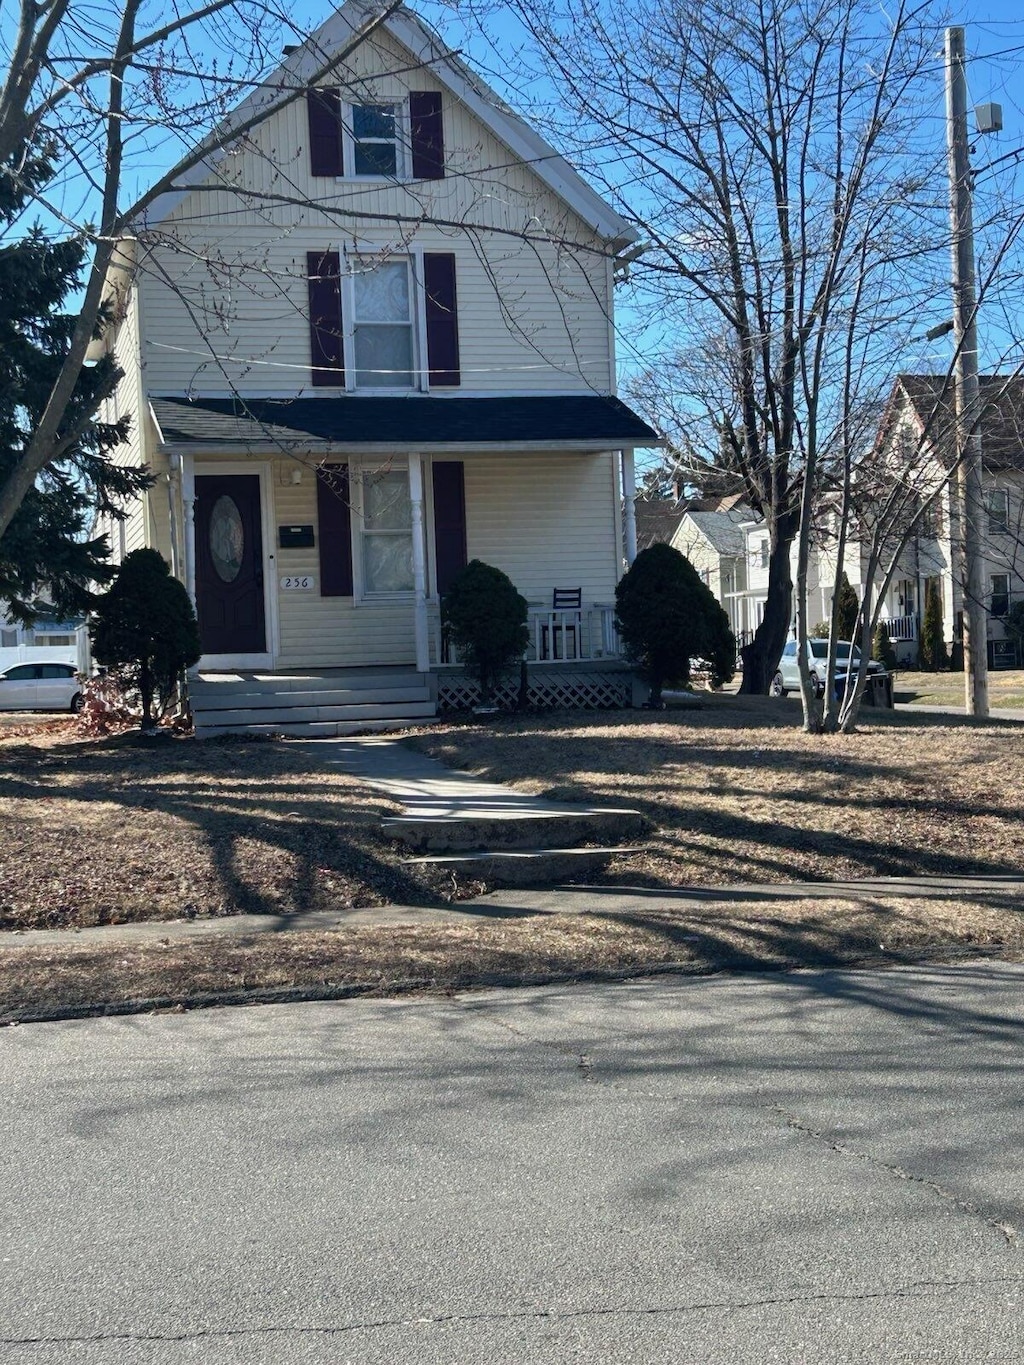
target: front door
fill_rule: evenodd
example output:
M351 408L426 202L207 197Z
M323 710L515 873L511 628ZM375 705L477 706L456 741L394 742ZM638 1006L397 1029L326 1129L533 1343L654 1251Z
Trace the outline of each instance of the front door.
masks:
M203 475L195 478L196 598L203 655L240 655L265 653L266 645L260 491L259 475Z

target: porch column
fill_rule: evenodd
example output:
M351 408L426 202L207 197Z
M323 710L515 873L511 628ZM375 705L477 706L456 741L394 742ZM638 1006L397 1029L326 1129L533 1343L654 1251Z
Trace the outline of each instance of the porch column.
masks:
M187 455L182 458L181 484L183 509L184 534L185 586L194 606L196 602L196 543L195 520L195 479L194 460L192 456Z
M637 538L635 514L635 504L636 492L634 450L630 448L622 448L621 454L622 486L623 490L624 540L625 559L628 567L632 565L637 555Z
M409 481L411 508L413 573L414 583L414 633L417 671L423 673L428 672L430 667L428 624L426 594L426 559L424 534L422 457L418 454L409 454Z

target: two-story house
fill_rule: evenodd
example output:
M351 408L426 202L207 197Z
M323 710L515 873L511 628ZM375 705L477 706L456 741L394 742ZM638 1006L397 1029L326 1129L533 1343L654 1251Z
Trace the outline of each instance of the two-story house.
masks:
M407 8L359 39L371 11L350 0L217 130L209 156L136 219L113 276L120 325L107 337L126 375L110 408L135 416L127 458L149 464L158 481L127 522L126 547L158 547L195 599L204 653L191 688L199 731L236 724L341 726L414 717L473 701L474 689L442 639L438 601L469 558L504 569L530 604L529 687L538 703L618 704L631 696L612 621L615 583L635 554L633 450L658 443L654 432L616 397L613 291L617 262L635 243L634 230Z
M916 665L920 630L928 588L933 583L940 596L946 645L952 651L962 638L963 591L955 565L959 533L955 464L955 416L953 382L946 376L904 374L897 379L880 425L874 457L876 469L900 471L910 494L909 509L922 504L921 514L914 520L881 609L901 662ZM1024 379L988 374L980 378L981 413L979 418L984 502L985 581L990 664L1016 663L1014 648L1007 638L1004 623L1012 604L1024 597ZM860 592L867 547L853 539L844 562L852 585Z

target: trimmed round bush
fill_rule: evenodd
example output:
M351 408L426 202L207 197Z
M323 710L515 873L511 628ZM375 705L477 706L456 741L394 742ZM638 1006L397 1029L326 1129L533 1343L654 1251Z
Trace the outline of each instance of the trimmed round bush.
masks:
M488 703L502 674L520 659L526 649L529 637L527 622L528 604L505 573L496 567L473 559L456 577L441 603L442 624L469 671L475 675L480 684L483 702Z
M734 674L736 644L725 612L684 555L667 544L658 543L641 552L616 588L616 625L627 654L651 688L651 706L659 706L664 685L688 686L692 662L699 660L706 662L713 688L730 680Z

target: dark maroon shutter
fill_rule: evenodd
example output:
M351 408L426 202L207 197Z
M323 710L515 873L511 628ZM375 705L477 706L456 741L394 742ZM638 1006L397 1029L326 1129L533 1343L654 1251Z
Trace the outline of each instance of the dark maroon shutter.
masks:
M434 461L432 467L436 577L436 592L441 597L447 592L455 578L467 564L464 474L464 466L462 461Z
M352 549L348 467L344 465L327 465L317 469L317 495L320 578L320 596L353 596Z
M312 381L315 386L343 386L345 381L343 355L341 307L340 255L336 252L312 252L307 255Z
M307 91L310 173L315 176L343 176L341 100L339 90L330 88L318 88Z
M410 112L412 159L412 173L414 178L433 179L444 178L444 147L442 101L441 92L412 92L410 96Z
M455 255L451 253L424 253L425 314L428 358L429 382L432 387L452 387L460 385L458 326L455 269Z

